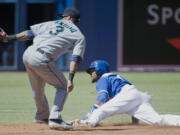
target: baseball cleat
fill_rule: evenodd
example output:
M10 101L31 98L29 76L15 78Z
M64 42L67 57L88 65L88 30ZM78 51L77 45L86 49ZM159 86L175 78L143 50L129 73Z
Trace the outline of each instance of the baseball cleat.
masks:
M40 120L35 119L34 122L40 124L48 124L48 119L44 119Z
M72 125L72 124L67 123L60 119L50 119L49 122L49 124L48 124L51 129L62 130L68 130L73 128Z

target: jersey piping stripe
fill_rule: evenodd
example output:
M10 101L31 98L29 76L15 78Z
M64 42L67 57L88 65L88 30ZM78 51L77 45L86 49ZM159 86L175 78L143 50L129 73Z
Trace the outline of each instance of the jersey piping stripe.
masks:
M101 90L97 93L99 94L100 93L107 93L107 94L109 93L105 90Z

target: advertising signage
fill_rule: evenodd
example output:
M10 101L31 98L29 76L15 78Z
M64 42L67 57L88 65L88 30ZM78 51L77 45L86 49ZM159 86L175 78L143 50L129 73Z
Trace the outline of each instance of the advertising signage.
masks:
M124 0L123 35L123 65L180 65L180 1L178 0Z

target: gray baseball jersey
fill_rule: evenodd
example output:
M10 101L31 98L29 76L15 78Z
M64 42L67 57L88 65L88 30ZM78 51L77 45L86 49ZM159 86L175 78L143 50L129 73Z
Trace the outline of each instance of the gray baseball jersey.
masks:
M36 103L37 111L35 118L37 120L47 119L49 116L49 119L61 119L60 111L62 111L64 103L65 102L67 93L66 92L67 81L62 72L58 67L54 61L61 55L67 52L73 51L72 56L73 54L74 58L83 59L85 48L85 38L77 26L70 21L66 20L58 20L56 21L51 21L34 25L30 27L34 35L33 44L24 52L23 59L29 78L32 89L34 94L34 98ZM54 104L49 115L49 109L44 90L45 84L46 82L56 88L56 95L54 100Z
M55 60L61 55L67 52L69 52L73 50L73 54L71 55L76 55L81 57L83 60L83 57L85 49L85 38L77 26L70 21L64 20L57 20L55 21L51 21L34 25L30 27L33 32L33 33L35 36L33 41L33 45L32 47L36 48L40 48L44 51L46 55L43 56L47 57L50 60Z

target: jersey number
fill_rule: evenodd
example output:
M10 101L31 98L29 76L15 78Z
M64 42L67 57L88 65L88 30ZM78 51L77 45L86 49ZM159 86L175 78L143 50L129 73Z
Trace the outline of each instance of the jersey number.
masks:
M57 27L56 25L56 31L55 32L51 31L50 30L49 34L54 35L58 35L59 33L64 31L64 27L58 25Z

